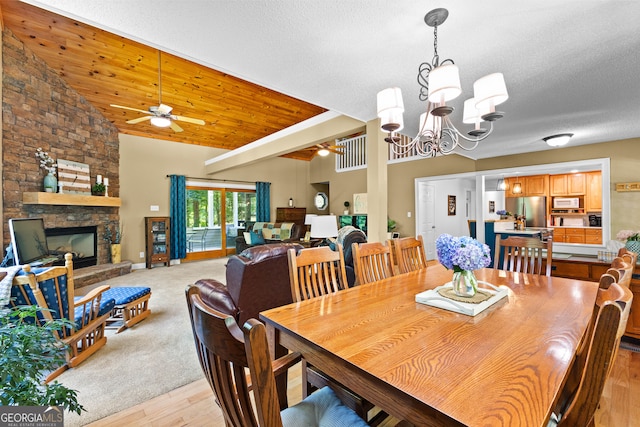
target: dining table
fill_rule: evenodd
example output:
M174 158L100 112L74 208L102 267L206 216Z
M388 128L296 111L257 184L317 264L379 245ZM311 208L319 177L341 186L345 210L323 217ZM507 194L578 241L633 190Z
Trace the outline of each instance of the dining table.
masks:
M453 272L435 263L427 268L265 311L259 316L266 325L272 354L276 348L299 352L305 360L397 419L405 420L416 426L546 426L556 404L590 320L599 283L571 279L509 272L488 268L474 271L478 280L507 290L507 296L475 316L467 315L417 302L415 295L451 282Z

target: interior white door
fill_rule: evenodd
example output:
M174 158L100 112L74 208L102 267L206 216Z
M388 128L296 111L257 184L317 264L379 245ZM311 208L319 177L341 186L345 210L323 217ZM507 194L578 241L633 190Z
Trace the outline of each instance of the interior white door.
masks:
M425 253L427 260L437 259L435 247L436 234L435 215L435 185L424 182L419 182L417 191L418 193L418 208L417 212L418 234L422 235L425 247Z

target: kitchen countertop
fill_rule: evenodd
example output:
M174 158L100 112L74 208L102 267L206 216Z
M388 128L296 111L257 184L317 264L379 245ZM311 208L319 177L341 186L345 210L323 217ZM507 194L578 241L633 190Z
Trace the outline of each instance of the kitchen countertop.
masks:
M538 235L543 232L551 233L554 228L542 228L532 227L528 227L523 230L519 230L515 229L511 230L504 230L496 231L496 233L505 234L510 234L527 235L534 236Z

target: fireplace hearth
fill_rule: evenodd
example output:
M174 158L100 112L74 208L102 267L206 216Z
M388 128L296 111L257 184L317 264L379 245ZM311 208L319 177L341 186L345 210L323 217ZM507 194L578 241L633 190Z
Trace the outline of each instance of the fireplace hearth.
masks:
M97 265L97 226L85 226L81 227L73 227L51 228L45 230L48 248L53 253L61 254L72 253L73 257L74 269ZM63 266L64 261L58 263Z

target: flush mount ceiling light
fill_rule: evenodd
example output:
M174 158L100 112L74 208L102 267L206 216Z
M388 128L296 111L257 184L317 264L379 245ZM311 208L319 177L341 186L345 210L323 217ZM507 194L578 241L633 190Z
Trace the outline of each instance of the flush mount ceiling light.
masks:
M409 142L403 142L397 133L404 128L403 117L404 107L400 88L394 87L383 90L377 94L377 106L378 116L381 120L381 129L389 134L385 141L389 142L394 153L401 156L415 154L426 157L433 157L439 154L449 154L457 147L469 151L475 149L480 141L490 135L493 129L493 122L503 117L504 113L495 110L495 106L509 99L503 75L497 72L481 78L474 83L474 97L464 101L463 123L475 124L475 128L465 136L454 126L449 117L454 109L445 103L461 95L461 90L458 68L451 59L440 60L437 49L437 28L448 18L448 10L440 8L428 12L424 19L427 25L434 28L434 55L431 63L425 62L419 65L417 80L421 87L419 97L422 102L426 101L426 112L421 115L418 135ZM480 127L481 120L489 123L489 130Z
M542 139L550 146L553 147L557 147L566 145L569 141L573 135L573 133L562 133L564 134L560 134L549 136Z

